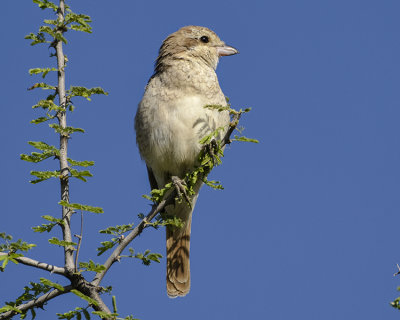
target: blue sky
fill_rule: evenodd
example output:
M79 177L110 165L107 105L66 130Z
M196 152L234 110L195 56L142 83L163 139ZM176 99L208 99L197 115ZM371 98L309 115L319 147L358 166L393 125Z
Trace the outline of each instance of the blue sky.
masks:
M165 261L146 267L133 259L113 266L102 285L113 285L121 315L131 314L141 319L366 319L397 319L400 313L389 306L400 280L393 278L396 263L400 262L399 239L400 145L399 118L400 42L398 36L400 3L396 1L343 0L335 1L181 1L74 1L69 2L75 12L90 14L93 19L93 35L67 32L70 43L64 48L68 58L67 85L102 86L109 92L109 97L95 97L91 103L75 99L76 109L68 124L86 129L85 135L75 134L70 141L71 158L96 161L89 183L71 182L71 201L104 207L105 213L100 216L85 215L82 260L104 261L105 257L96 257L95 248L108 238L96 232L107 226L137 221L136 215L149 209L148 202L140 196L148 191L147 174L135 144L133 118L162 41L167 35L188 24L207 26L212 29L227 43L239 49L240 55L222 58L217 71L222 89L234 107L252 107L253 111L244 117L245 135L259 139L261 144L235 144L227 149L223 165L211 175L222 182L226 190L218 191L203 188L194 214L191 249L192 289L187 298L170 300L165 294ZM34 234L29 227L43 223L40 216L46 214L59 215L59 187L56 180L34 185L28 183L30 170L57 169L58 163L52 159L40 166L20 161L19 154L33 151L26 141L39 139L57 145L57 138L46 125L36 126L28 122L41 114L31 108L45 93L25 90L39 79L28 75L28 68L54 66L46 46L30 47L24 35L36 31L42 19L51 17L51 12L41 11L32 2L8 1L3 4L0 22L2 74L0 85L2 91L0 132L2 139L0 192L2 201L1 230L38 245L28 256L61 266L63 262L62 250L47 243L47 239L60 234ZM19 295L28 281L45 277L66 285L61 277L23 266L10 265L1 276L0 302L8 301ZM164 231L148 230L131 244L138 252L147 249L165 254ZM55 319L55 312L65 312L83 303L71 294L50 302L38 315L40 319ZM79 223L74 221L74 232L78 233ZM110 306L112 297L105 297Z

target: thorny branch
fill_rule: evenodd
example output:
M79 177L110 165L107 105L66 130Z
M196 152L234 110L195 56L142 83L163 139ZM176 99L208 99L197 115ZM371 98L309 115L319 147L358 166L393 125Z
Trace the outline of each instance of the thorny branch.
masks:
M21 312L25 312L30 309L36 307L41 307L48 301L60 295L70 292L73 288L74 287L70 285L63 287L64 289L65 290L61 290L55 289L43 295L36 299L30 301L24 304L18 306L18 308ZM11 318L18 313L14 311L9 311L4 313L0 314L0 320L10 319Z
M60 168L61 200L69 202L69 171L67 151L68 149L68 136L60 132L60 149L59 154ZM57 89L59 97L59 103L60 107L67 108L65 81L65 59L62 42L60 39L55 39L55 46L58 69L58 84ZM72 242L70 221L72 213L72 211L69 207L62 206L62 218L64 223L61 226L63 234L63 240L67 242ZM74 267L73 255L74 249L72 246L64 246L65 268L72 272ZM64 130L67 126L66 110L57 112L57 117L59 121L59 125ZM65 8L64 0L60 0L57 15L58 13L58 18L59 24L62 24L64 20ZM56 33L61 34L65 31L62 27L59 27Z

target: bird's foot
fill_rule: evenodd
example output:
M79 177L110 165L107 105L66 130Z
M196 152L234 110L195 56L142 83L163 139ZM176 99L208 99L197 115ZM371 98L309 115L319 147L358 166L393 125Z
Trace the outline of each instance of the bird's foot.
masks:
M190 199L187 193L187 185L185 181L176 176L172 176L171 178L176 190L179 199L182 199L182 195L186 201L190 204Z

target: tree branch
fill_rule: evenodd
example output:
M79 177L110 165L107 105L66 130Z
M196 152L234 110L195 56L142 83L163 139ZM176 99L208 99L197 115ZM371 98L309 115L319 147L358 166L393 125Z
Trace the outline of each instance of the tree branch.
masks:
M226 144L230 144L231 142L230 137L237 126L239 122L239 120L243 112L242 111L238 111L240 112L235 113L230 123L227 131L225 135L221 141L221 148L225 146Z
M69 202L69 169L67 157L68 138L67 134L60 132L60 155L59 159L60 163L60 168L61 200ZM56 43L55 47L56 51L58 70L58 87L59 103L60 107L66 108L67 106L65 84L65 57L63 53L62 41L60 39L56 39ZM62 218L64 223L61 224L63 235L63 241L72 242L70 222L72 211L69 207L62 206ZM66 269L72 272L74 267L73 254L73 246L64 246L65 266ZM67 125L66 110L57 112L60 128L65 129ZM58 21L60 25L64 20L65 5L64 0L60 0L58 12ZM62 35L64 31L60 26L56 33Z
M54 273L66 276L66 269L61 267L59 267L42 262L26 257L19 257L17 258L13 258L18 262L28 266L30 266L48 271L51 273ZM0 256L8 255L8 253L6 253L0 252Z
M97 292L93 291L92 293L91 291L90 297L97 301L98 305L97 306L95 305L92 306L95 311L100 311L105 312L109 314L111 314L112 313L105 303L103 301L100 296ZM116 318L111 318L114 319Z
M148 222L149 222L169 204L173 202L176 196L176 190L172 190L169 196L158 204L154 204L151 210L147 216L126 236L114 250L104 264L105 268L102 272L96 274L91 284L95 286L98 286L105 275L114 262L119 261L121 252L126 248L128 244L140 234L143 230Z
M69 286L65 286L63 291L56 289L53 290L43 295L36 299L30 301L24 304L17 306L16 306L20 311L24 312L34 307L41 307L48 301L60 295L70 292L73 288L70 284ZM4 313L0 314L0 320L10 319L12 317L18 313L14 311L9 311Z
M81 210L81 224L80 235L76 235L74 236L78 238L78 243L75 258L75 273L79 271L77 271L78 267L78 261L80 249L82 241L83 233L83 213Z

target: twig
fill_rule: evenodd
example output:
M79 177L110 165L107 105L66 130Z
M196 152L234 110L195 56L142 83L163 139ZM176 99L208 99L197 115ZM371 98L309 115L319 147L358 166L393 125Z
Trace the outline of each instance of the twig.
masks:
M395 272L393 276L396 276L400 274L400 268L399 264L396 264L397 266L398 271L396 273Z
M91 284L95 286L98 286L105 275L114 262L118 261L121 253L133 239L135 239L143 230L148 222L149 222L168 205L173 202L177 194L175 188L167 197L158 204L154 204L151 210L145 218L126 236L114 250L104 264L105 268L102 272L96 274Z
M235 113L230 123L227 131L225 135L221 141L221 147L223 147L227 144L230 144L231 142L230 137L237 126L240 118L243 112L238 112L236 113Z
M51 273L54 273L66 276L66 272L65 268L59 267L42 262L26 257L16 257L18 258L13 258L18 262L28 266L30 266L48 271ZM0 252L0 256L9 255L6 253Z
M78 238L78 242L77 249L75 259L75 272L77 272L78 261L79 253L81 245L83 234L83 213L81 209L81 224L80 235L76 235L74 236Z
M36 307L41 307L48 301L60 295L70 292L73 288L71 285L67 285L69 286L65 286L63 291L56 289L53 290L43 295L36 299L30 301L24 304L17 306L16 306L20 311L24 312L31 308ZM16 314L18 314L14 311L10 311L0 314L0 320L9 319L15 315Z

